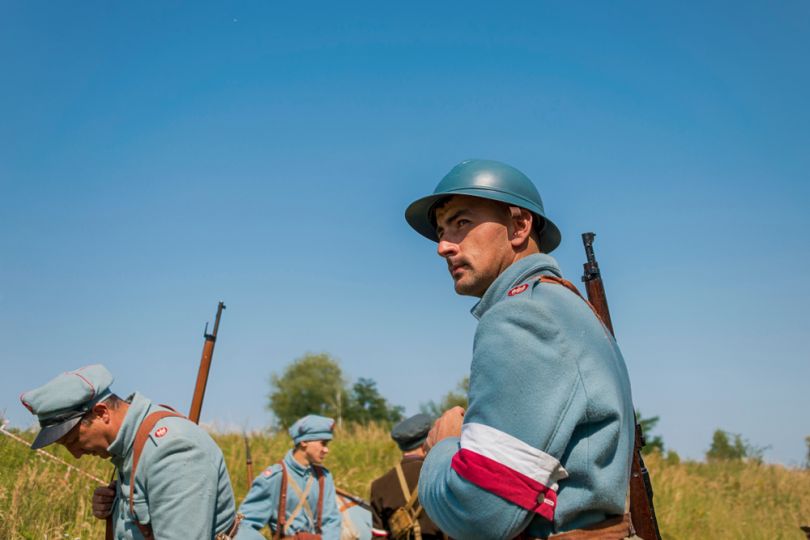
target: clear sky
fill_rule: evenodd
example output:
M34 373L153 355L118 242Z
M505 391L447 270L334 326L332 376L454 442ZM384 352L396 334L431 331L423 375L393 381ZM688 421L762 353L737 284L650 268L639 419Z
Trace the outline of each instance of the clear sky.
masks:
M533 178L564 238L556 255L567 277L578 283L583 258L579 233L593 229L618 337L630 371L635 402L645 415L661 415L658 433L683 456L701 459L716 427L740 434L765 451L765 460L796 465L803 460L810 427L810 354L808 348L810 185L810 4L806 2L658 2L392 3L149 2L145 3L10 1L0 5L0 410L17 426L32 425L17 395L65 370L101 361L117 376L113 389L123 396L137 389L158 401L188 408L202 346L202 331L220 299L226 303L202 418L223 428L264 427L272 421L266 406L269 377L306 352L327 352L339 359L348 378L371 377L388 399L412 412L451 389L468 371L475 323L472 298L457 296L434 244L413 233L402 218L406 205L429 192L454 164L471 156L509 162Z

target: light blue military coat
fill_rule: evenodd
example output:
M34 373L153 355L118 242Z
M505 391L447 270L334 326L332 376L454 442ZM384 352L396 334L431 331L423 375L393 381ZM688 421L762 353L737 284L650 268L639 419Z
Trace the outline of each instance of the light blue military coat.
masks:
M512 538L528 526L529 535L540 536L583 527L624 512L634 432L630 384L622 354L586 302L562 285L539 282L539 275L561 276L554 258L538 253L515 262L498 277L471 312L480 321L474 339L468 410L465 415L461 438L447 438L432 448L420 473L419 498L428 515L451 537L468 540Z
M282 470L280 464L274 464L268 468L254 480L248 493L239 508L239 512L245 516L236 539L241 540L258 540L264 538L259 531L267 524L275 532L278 520L279 497L282 477ZM321 468L325 475L324 484L322 527L323 540L339 540L341 532L341 517L337 506L334 482L329 470ZM293 450L289 450L283 459L288 471L288 480L286 510L288 517L298 505L299 499L297 493L289 483L295 482L302 492L309 478L314 475L312 467L300 465L293 457ZM306 513L302 509L293 521L287 523L287 532L291 535L300 531L314 533L316 524L310 520ZM317 478L314 478L307 499L313 514L317 511L319 488Z
M235 503L231 484L222 453L210 436L199 426L184 418L170 417L157 422L144 446L136 471L134 498L134 511L141 524L151 524L155 537L161 540L211 539L218 533L227 530L235 516ZM112 461L118 469L117 496L113 509L114 538L141 540L143 536L129 515L129 482L132 465L134 440L139 426L149 413L163 409L136 392L128 399L130 405L117 437L108 448Z

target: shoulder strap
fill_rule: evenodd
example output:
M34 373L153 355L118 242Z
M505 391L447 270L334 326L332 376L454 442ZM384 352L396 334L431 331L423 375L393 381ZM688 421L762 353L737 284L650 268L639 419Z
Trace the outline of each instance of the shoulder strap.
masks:
M397 463L395 467L396 472L402 492L406 505L409 501L409 497L410 495L409 491L409 487L406 480L404 476L404 472L401 466L401 463Z
M274 539L280 540L285 535L286 521L286 509L287 489L288 475L286 467L282 459L279 463L281 465L282 477L280 491L278 512L276 533L274 535Z
M297 496L298 500L298 503L290 514L286 518L287 522L293 523L302 510L306 515L313 527L315 524L315 516L312 509L309 504L308 498L315 477L314 475L310 475L306 482L303 491L295 481L289 483L289 486Z
M418 481L416 487L409 493L409 487L402 468L401 463L397 463L395 468L406 504L403 508L410 509L418 505ZM417 516L421 510L421 506L419 506L415 512L414 516Z
M317 508L317 515L316 534L322 534L322 516L324 493L325 475L321 468L317 466L313 466L314 472L318 479L318 484L319 490Z
M153 537L152 529L150 525L143 525L138 522L134 512L134 488L137 468L143 448L148 438L151 431L157 423L164 418L169 417L178 417L185 418L182 414L171 411L157 411L148 415L141 423L136 433L133 448L133 459L129 482L129 509L135 523L141 531L144 537L148 539Z
M563 286L575 294L587 304L605 330L605 331L609 333L607 328L592 304L581 294L577 287L567 280L553 275L542 275L537 279L542 283L551 283L561 285Z

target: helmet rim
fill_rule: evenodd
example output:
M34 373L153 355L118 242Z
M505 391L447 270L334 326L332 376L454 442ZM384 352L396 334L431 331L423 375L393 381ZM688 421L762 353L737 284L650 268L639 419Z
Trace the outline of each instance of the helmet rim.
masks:
M405 212L405 217L410 226L420 234L432 241L438 242L434 224L430 217L434 207L439 200L456 195L464 195L501 202L528 210L535 216L537 222L536 227L540 237L539 247L542 252L549 253L559 246L561 239L561 234L555 223L546 216L542 205L513 192L509 192L490 186L473 185L447 189L442 190L416 200L408 206ZM437 188L441 187L443 180Z

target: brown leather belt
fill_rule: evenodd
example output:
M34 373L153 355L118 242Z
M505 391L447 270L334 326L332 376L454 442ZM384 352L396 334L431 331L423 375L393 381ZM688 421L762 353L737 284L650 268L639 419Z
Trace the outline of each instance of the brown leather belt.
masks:
M560 533L554 534L548 537L539 537L519 536L518 539L523 540L589 540L593 539L606 540L621 540L630 537L634 534L632 528L629 514L608 519L601 522L581 529L577 529Z

